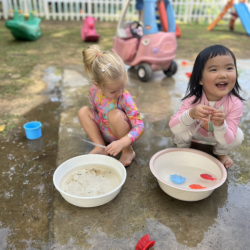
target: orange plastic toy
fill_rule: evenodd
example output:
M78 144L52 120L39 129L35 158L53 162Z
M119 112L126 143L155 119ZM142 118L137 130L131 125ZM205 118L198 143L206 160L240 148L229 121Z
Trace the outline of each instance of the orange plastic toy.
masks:
M207 29L209 31L211 31L218 23L223 17L227 12L227 11L233 7L234 1L235 0L230 0L223 9L221 13L219 15L215 20L215 21L210 24Z
M227 4L226 5L223 9L219 15L207 28L208 31L210 31L214 28L227 12L230 9L234 6L234 0L228 0ZM235 21L238 16L238 15L235 10L234 12L230 13L231 15L231 17L229 25L230 30L234 30L234 25ZM244 3L247 1L243 0L239 0L239 3L243 4ZM236 6L235 7L236 9Z
M195 63L192 62L182 61L181 64L183 66L193 65Z
M158 6L159 14L163 30L163 31L168 32L168 22L167 15L165 7L164 1L160 1L159 3L158 1ZM179 27L176 22L176 37L180 37L181 35L181 31Z
M176 36L179 37L181 36L181 31L177 23L176 24Z

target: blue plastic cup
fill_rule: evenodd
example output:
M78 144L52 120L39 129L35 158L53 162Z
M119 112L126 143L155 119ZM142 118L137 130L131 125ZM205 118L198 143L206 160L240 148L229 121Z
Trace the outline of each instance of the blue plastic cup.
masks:
M23 128L25 129L27 139L33 140L36 139L40 138L42 136L42 132L41 129L42 125L41 122L35 121L31 121L33 122L29 122L25 124L24 124Z

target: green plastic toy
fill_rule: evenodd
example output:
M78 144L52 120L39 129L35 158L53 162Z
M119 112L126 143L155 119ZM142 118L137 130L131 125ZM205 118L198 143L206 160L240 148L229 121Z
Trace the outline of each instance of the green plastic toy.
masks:
M40 25L41 19L33 16L33 14L31 11L27 21L26 22L22 13L19 17L19 15L17 10L14 11L14 16L13 20L9 20L5 22L6 27L10 30L13 36L18 40L23 40L34 41L38 39L41 35Z

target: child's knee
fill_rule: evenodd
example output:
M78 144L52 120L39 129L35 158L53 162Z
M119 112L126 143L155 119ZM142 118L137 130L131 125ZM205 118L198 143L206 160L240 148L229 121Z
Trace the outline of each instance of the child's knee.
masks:
M235 139L233 143L235 146L236 147L240 146L241 145L243 140L244 140L244 136L243 131L239 128L238 127L237 132Z
M120 120L125 120L124 118L125 114L122 110L115 108L117 109L113 109L108 112L108 120L109 124L116 124L120 122L122 121Z
M87 115L91 113L91 111L90 107L86 106L82 107L78 112L78 117L80 118Z
M178 147L185 148L190 147L192 138L189 134L190 133L182 133L178 134L174 134L173 136L173 140L174 142L177 146Z

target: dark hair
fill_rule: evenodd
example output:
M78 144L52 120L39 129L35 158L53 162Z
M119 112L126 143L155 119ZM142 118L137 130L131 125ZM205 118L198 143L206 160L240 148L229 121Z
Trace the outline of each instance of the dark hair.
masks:
M200 83L206 62L209 60L207 59L213 58L219 55L221 56L224 55L231 55L234 61L234 63L236 70L236 76L237 74L235 86L229 94L232 94L239 98L241 101L245 101L244 100L239 94L239 90L240 92L241 88L238 82L238 72L236 64L236 59L232 51L226 47L222 45L214 45L204 49L204 50L199 53L195 61L191 76L188 85L186 92L185 97L182 98L182 101L189 97L196 96L192 104L194 104L200 100L202 95L202 85L200 85Z

